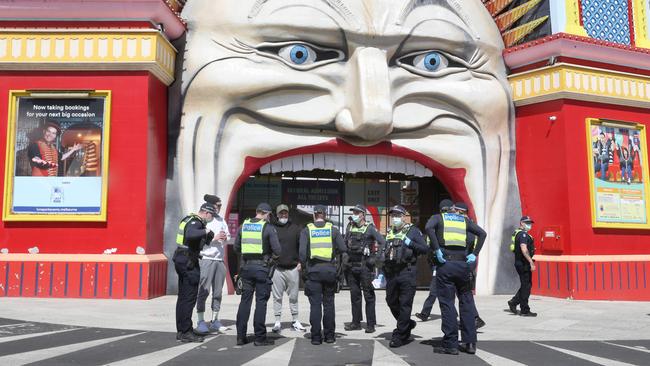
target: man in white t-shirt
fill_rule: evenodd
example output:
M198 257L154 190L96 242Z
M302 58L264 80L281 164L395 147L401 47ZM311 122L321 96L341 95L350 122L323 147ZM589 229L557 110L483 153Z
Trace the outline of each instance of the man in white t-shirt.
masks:
M224 261L224 246L227 241L231 239L226 221L218 214L222 205L221 200L217 198L216 207L216 213L213 220L206 225L210 229L215 233L213 241L209 245L205 245L201 251L199 292L197 300L197 307L198 323L196 329L197 333L206 334L213 332L224 332L229 329L223 326L218 319L221 303L223 286L227 273ZM212 287L212 319L210 323L206 322L204 317L206 300Z

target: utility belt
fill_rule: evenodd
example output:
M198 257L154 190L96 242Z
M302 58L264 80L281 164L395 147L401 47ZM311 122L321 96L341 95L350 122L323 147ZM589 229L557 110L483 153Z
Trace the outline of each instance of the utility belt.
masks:
M243 259L244 264L249 265L260 265L266 267L268 267L268 262L264 260L260 259Z
M399 264L385 264L384 269L385 272L392 274L397 274L405 270L411 271L412 264L410 263L401 263Z
M444 256L445 260L450 261L461 261L465 262L467 259L465 254L463 253L450 253L448 252L444 254Z

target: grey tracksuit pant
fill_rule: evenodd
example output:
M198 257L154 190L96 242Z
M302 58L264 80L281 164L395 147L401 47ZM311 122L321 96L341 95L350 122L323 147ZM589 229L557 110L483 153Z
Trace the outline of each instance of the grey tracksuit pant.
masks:
M298 320L298 299L300 276L297 268L289 269L285 269L277 268L274 273L272 280L273 282L272 289L274 314L276 318L281 316L283 295L285 291L288 293L290 306L290 310L294 320Z
M221 304L223 286L226 276L226 269L225 265L222 261L201 259L200 262L200 273L199 290L197 300L197 313L204 313L206 301L212 287L212 312L219 312Z

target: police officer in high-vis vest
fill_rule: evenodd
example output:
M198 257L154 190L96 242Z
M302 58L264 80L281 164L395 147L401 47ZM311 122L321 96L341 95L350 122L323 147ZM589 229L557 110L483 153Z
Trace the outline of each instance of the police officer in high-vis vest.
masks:
M265 322L266 318L267 304L270 297L272 282L272 258L279 256L281 249L276 230L273 225L269 224L269 216L272 210L271 206L267 203L260 203L257 207L255 217L244 221L239 230L234 245L234 252L241 254L242 262L239 275L243 284L243 289L236 319L237 337L237 345L243 345L248 343L246 336L253 296L254 293L256 302L253 325L255 335L254 342L255 346L263 346L275 344L272 340L267 339Z
M486 238L486 232L476 224L464 217L456 213L449 212L435 215L427 222L425 229L429 238L438 263L437 272L437 289L442 318L442 330L444 334L441 347L434 347L434 353L452 354L456 355L460 350L472 354L476 353L476 340L475 307L471 285L470 274ZM463 343L459 345L458 334L457 312L455 306L455 297L457 293L459 298L461 338ZM469 253L467 239L468 232L474 234L478 239L473 251ZM444 207L452 207L454 203L448 200L443 200L440 205L442 213Z
M520 279L520 288L511 300L508 301L508 305L511 312L517 314L517 306L519 305L521 309L520 315L528 317L536 317L537 313L531 312L528 303L532 285L532 273L536 268L533 258L535 251L534 241L529 232L534 222L529 216L523 216L520 220L520 227L514 231L512 235L510 249L515 255L515 267Z
M416 256L427 253L429 249L421 232L417 227L404 221L407 211L403 206L395 205L389 211L391 227L386 236L386 245L382 252L383 266L386 279L386 301L397 323L396 327L393 331L389 346L394 348L402 346L410 341L411 331L416 326L416 322L410 319L416 287Z
M376 324L375 299L374 288L372 284L376 260L376 248L374 244L377 243L381 248L385 248L385 241L382 235L378 232L373 224L365 221L366 209L361 203L351 208L352 214L346 230L345 239L348 250L348 261L346 267L346 275L347 283L350 288L352 322L344 327L345 331L360 330L362 317L362 292L366 303L365 309L366 317L366 333L374 333Z
M345 258L347 250L344 240L338 229L329 222L325 222L326 207L322 205L315 205L314 210L314 222L309 224L302 230L299 241L300 242L299 255L301 266L306 269L305 295L309 297L310 307L311 341L312 345L320 345L324 339L326 343L335 343L335 319L334 298L337 282L336 258L340 255ZM323 327L323 334L321 334L321 319Z
M214 236L213 232L206 227L207 222L211 221L216 213L216 208L213 204L206 202L200 206L199 214L191 214L183 218L180 222L176 238L177 248L172 258L178 278L178 295L176 305L176 316L177 340L184 342L202 342L204 338L194 333L191 319L193 309L196 304L200 279L199 254L204 244L211 242Z

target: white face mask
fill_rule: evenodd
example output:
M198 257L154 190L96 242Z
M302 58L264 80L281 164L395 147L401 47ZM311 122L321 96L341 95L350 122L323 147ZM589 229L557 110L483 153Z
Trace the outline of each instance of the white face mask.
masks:
M278 220L280 224L284 225L285 224L288 222L288 218L279 218Z
M358 223L360 220L361 219L359 215L352 215L351 218L353 222Z
M526 231L527 231L531 230L532 226L532 224L528 223L524 223L524 225L523 226Z
M392 219L392 223L393 227L397 228L402 226L402 222L403 222L401 217L393 217Z

